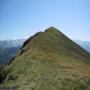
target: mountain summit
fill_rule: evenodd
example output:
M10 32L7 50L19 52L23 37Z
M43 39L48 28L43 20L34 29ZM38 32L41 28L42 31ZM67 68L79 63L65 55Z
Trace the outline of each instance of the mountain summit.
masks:
M90 80L90 54L78 45L71 40L61 32L57 29L53 27L51 27L47 29L46 28L45 32L39 32L37 33L33 36L28 39L23 45L21 49L18 53L18 54L15 58L9 65L6 69L7 75L2 85L9 86L13 86L11 87L18 86L18 87L19 90L73 90L89 90L90 88L89 84Z
M53 27L51 27L47 29L46 28L45 32L39 32L35 34L35 35L31 37L25 42L23 46L26 46L28 51L28 49L29 49L31 44L33 44L32 47L35 46L36 46L40 47L41 50L41 47L45 49L46 50L50 49L51 47L51 52L53 47L54 50L57 49L57 51L60 50L70 51L76 54L80 55L80 57L87 58L89 58L90 60L89 53L82 48L74 42L71 40L61 32L57 29ZM24 51L24 48L23 49Z

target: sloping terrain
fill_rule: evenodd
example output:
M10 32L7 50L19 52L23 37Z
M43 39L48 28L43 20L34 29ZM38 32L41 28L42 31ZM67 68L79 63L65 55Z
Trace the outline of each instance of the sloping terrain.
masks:
M85 48L90 54L90 41L85 41L77 40L73 40L82 47Z
M6 68L5 74L6 72L7 74L7 76L4 81L3 81L1 86L6 87L18 87L18 90L90 90L90 56L88 52L87 52L82 48L67 37L61 32L56 29L57 28L51 27L43 32L39 32L30 38L26 41L16 57Z

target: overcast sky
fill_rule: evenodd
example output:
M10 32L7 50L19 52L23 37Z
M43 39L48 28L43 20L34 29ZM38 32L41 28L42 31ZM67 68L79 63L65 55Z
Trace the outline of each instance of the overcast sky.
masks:
M47 28L51 26L53 26L57 28L65 34L72 39L74 39L85 40L90 41L90 0L0 0L0 40L11 39L21 39L26 38L30 36L39 31L42 31Z

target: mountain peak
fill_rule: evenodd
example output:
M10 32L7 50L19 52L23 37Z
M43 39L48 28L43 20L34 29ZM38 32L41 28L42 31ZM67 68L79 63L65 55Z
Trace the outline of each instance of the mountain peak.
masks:
M47 29L56 29L56 28L52 26Z
M49 27L45 32L41 32L37 33L26 41L18 54L6 69L5 74L2 73L2 78L3 76L3 75L7 74L7 76L5 76L3 85L6 86L10 85L12 87L17 85L19 88L19 90L26 90L27 88L31 90L39 90L43 89L48 90L53 90L53 89L57 90L66 89L68 90L73 89L74 86L76 90L82 90L83 85L82 82L86 83L85 84L84 89L87 90L89 87L89 81L88 83L86 82L90 80L90 58L90 54L71 40L57 29L53 27ZM66 85L65 89L64 87L64 85ZM64 74L65 76L65 77L63 76ZM69 87L71 88L66 88ZM72 87L70 87L71 85Z
M50 27L48 28L43 32L39 32L37 33L33 36L28 39L23 45L23 47L22 47L25 52L30 49L32 48L30 47L37 48L38 47L39 48L46 51L47 50L48 51L52 51L52 47L54 52L55 51L56 51L60 49L60 51L62 47L64 51L64 49L65 49L78 54L83 57L87 57L85 58L89 57L86 51L75 43L65 35L57 29L54 27Z
M55 31L60 32L57 28L53 27L50 27L46 29L45 32L57 32Z

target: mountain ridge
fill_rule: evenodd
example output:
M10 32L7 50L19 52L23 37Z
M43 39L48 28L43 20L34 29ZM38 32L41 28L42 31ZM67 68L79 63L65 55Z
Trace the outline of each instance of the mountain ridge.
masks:
M62 40L63 45L64 44L69 41L66 41L69 40L73 42L73 46L75 44L77 44L71 40L67 37L61 32L57 29L53 27L51 27L47 29L46 28L45 32L40 32L36 33L33 37L29 38L24 44L24 47L27 41L27 44L29 40L30 41L37 36L38 36L43 33L43 35L46 34L48 35L49 33L52 34L58 34L58 33L60 34L56 36L60 36L61 34L61 37L59 39L61 38ZM87 53L87 51L79 46L78 44L77 47L81 48L83 51ZM67 43L68 45L69 46L69 43ZM76 53L78 53L77 51ZM63 39L63 37L64 37L64 38ZM67 39L67 38L68 38L69 39ZM65 41L67 42L64 42ZM69 48L70 48L71 47L69 47ZM73 48L73 47L72 46L72 48Z
M87 90L90 88L89 84L90 80L90 60L89 53L82 48L71 40L66 36L60 32L55 28L49 28L44 31L46 32L40 32L36 34L27 40L23 45L23 46L16 57L10 64L10 65L6 67L7 76L6 77L2 85L5 86L13 87L14 86L18 86L18 89L21 90L61 90L72 90L74 87L74 90Z

